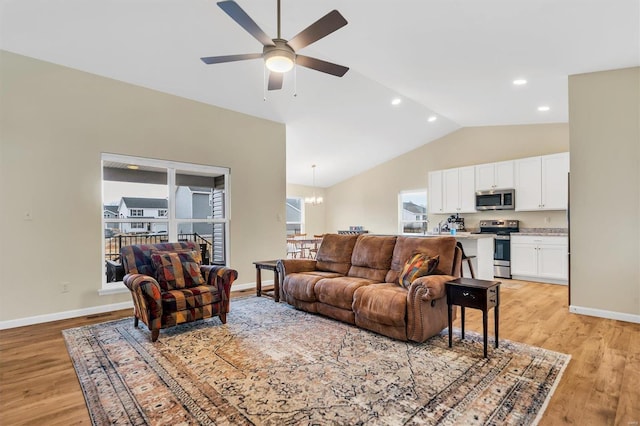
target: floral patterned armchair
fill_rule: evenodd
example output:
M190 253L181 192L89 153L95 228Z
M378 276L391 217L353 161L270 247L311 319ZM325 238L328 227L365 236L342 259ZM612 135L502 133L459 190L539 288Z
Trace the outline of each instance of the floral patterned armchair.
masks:
M126 246L121 248L121 257L125 272L124 283L131 292L134 304L134 326L138 326L139 320L143 321L151 332L151 341L157 341L160 329L188 322L218 316L223 324L226 323L226 315L229 311L230 286L237 277L237 271L226 267L210 265L201 265L201 254L198 246L192 241Z

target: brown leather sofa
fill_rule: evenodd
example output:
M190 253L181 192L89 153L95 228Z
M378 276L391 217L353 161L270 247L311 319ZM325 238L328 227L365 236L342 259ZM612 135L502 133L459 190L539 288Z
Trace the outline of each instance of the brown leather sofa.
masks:
M349 235L327 234L324 238L315 260L301 259L280 260L278 266L282 275L281 298L298 309L327 316L345 322L400 340L422 342L435 335L448 326L445 282L460 276L461 254L454 237L417 237L370 235ZM415 279L407 289L399 284L399 278L405 263L415 253L423 253L432 257L439 256L439 262L432 274Z

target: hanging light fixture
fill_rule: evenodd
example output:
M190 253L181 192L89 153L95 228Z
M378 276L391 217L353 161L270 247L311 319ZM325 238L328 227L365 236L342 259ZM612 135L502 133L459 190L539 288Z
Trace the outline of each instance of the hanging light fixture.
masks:
M316 196L316 191L315 174L316 164L312 165L313 181L313 189L312 196L310 197L306 197L305 199L305 203L308 204L314 205L318 205L323 203L323 198L320 196Z

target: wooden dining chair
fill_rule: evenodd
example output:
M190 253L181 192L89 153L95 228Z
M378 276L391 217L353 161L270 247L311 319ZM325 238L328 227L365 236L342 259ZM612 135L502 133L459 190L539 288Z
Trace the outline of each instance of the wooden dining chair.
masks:
M309 250L309 256L311 259L315 259L317 255L319 247L321 243L324 236L324 234L314 234L314 240L313 245Z

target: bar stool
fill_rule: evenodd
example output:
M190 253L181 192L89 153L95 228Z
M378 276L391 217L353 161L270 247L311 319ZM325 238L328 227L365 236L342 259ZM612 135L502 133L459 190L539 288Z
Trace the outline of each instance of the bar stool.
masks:
M472 259L477 257L475 255L467 256L464 251L462 244L458 240L457 245L457 247L459 247L461 251L462 255L462 261L466 260L468 265L471 276L471 278L475 279L475 275L472 262ZM461 266L461 277L465 276L464 275L464 268L462 264Z

